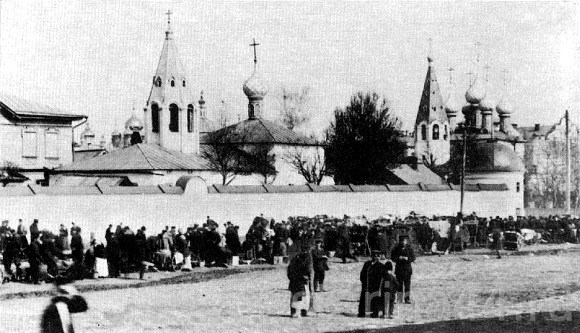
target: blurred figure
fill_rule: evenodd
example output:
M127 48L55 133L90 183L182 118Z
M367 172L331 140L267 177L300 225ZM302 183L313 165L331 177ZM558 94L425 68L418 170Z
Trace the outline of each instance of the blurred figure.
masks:
M71 318L71 313L77 313L86 311L88 308L87 302L82 296L78 295L78 292L75 287L71 284L69 280L57 279L57 283L55 285L55 297L51 298L51 302L42 314L41 325L41 333L74 333L74 329Z
M298 311L299 309L302 317L308 316L308 310L313 310L312 295L312 283L314 275L312 255L309 248L305 248L302 252L294 257L290 262L287 269L287 276L289 280L289 286L288 288L291 293L291 301L290 303L291 317L295 318L299 316Z

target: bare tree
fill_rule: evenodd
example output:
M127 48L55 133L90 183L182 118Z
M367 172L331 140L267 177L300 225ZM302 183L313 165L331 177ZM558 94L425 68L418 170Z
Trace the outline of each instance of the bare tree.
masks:
M295 90L282 86L280 89L279 101L280 105L280 122L287 128L291 130L309 121L311 116L307 106L310 99L310 87L305 86L300 89Z
M294 148L288 151L284 157L285 162L291 165L308 183L320 185L325 175L327 175L327 168L323 153L320 149L316 148L314 153L308 151L308 148Z
M209 163L212 169L220 174L222 178L222 185L228 185L239 175L249 175L255 173L262 175L265 183L272 182L271 177L276 175L276 170L274 166L275 157L271 152L272 148L271 145L244 145L246 134L234 131L220 130L209 134L208 143L203 151L202 155Z

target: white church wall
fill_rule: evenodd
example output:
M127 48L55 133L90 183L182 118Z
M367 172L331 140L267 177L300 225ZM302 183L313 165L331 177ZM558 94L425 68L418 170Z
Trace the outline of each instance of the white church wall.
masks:
M286 219L290 216L311 216L322 214L339 217L345 215L373 218L388 214L406 215L411 211L429 215L455 215L459 208L460 191L435 191L391 192L384 192L309 192L305 193L229 194L186 195L174 194L124 195L56 195L2 196L0 207L3 219L9 219L13 228L18 218L23 218L29 225L35 217L40 220L40 227L55 231L61 223L69 226L73 221L82 227L86 240L93 231L98 239L102 240L108 224L117 224L121 222L133 228L146 226L149 234L157 234L165 225L186 227L195 223L202 224L208 216L222 224L228 220L240 226L240 234L245 234L253 218L260 214L280 220ZM465 193L465 213L475 212L480 216L504 216L515 215L517 203L513 202L513 195L508 191L479 191Z

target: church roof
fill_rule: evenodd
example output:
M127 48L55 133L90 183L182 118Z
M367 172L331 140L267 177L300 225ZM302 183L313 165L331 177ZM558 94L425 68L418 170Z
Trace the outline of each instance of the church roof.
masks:
M17 118L61 118L69 120L79 120L87 117L86 115L76 114L53 107L48 106L11 95L0 93L0 106L5 110L11 113Z
M130 146L126 148L113 151L109 153L63 166L57 169L57 171L81 172L100 171L144 171L167 170L211 170L207 161L202 157L195 155L189 155L179 152L167 149L157 145L141 143Z
M420 102L415 127L424 121L428 123L435 121L439 121L441 123L447 122L448 120L445 110L445 106L441 95L439 86L434 68L432 64L432 59L428 58L429 65Z
M219 135L221 133L239 133L239 140L235 140L230 143L261 144L273 144L296 145L311 146L320 145L315 140L264 119L256 118L247 119L238 123L218 130L218 131L213 132Z

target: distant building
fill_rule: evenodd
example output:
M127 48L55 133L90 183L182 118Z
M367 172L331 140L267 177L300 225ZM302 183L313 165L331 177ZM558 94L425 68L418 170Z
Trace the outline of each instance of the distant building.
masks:
M207 117L203 91L196 103L190 90L194 84L187 76L186 71L179 57L170 24L169 24L146 106L143 110L143 118L134 113L126 123L123 132L114 131L111 136L110 152L106 154L74 163L58 169L55 173L60 174L59 183L69 183L61 177L65 175L78 177L81 173L95 178L102 174L114 174L128 177L130 182L141 185L172 184L182 175L198 175L209 184L222 184L222 177L219 171L204 158L204 153L210 145L208 139L210 135L229 132L244 133L237 141L228 142L239 149L240 156L249 156L249 151L256 147L272 147L270 152L275 158L274 166L277 172L275 177L267 179L257 172L237 176L231 185L257 185L267 181L274 184L305 184L305 180L286 160L286 156L297 151L307 159L317 155L324 159L324 147L314 140L275 124L262 118L263 107L262 101L268 90L266 82L259 73L256 59L254 59L254 71L249 79L244 82L243 89L249 101L248 108L248 119L219 130ZM140 138L143 142L133 145L135 138ZM326 183L333 181L328 177Z
M72 163L73 159L73 133L75 129L87 116L80 114L75 114L10 95L0 94L0 166L9 166L11 170L17 172L28 179L32 183L44 181L44 172L49 169Z
M558 122L552 125L535 124L534 126L517 128L526 142L524 158L526 170L526 206L531 207L551 208L564 206L565 202L566 148L565 120L563 116ZM579 193L580 179L580 167L577 163L571 162L571 176L572 184L571 188L572 206L578 206L580 197ZM569 134L572 161L576 161L580 158L579 129L576 124L570 122Z

